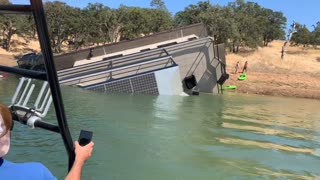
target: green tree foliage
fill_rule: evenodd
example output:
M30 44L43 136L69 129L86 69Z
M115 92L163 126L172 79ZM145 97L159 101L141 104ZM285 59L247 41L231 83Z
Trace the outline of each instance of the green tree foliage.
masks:
M173 26L173 18L171 14L167 9L166 5L165 4L162 0L152 0L150 4L151 8L152 7L156 9L148 9L149 13L149 19L148 23L150 33L159 32L165 30L171 29Z
M26 16L19 16L20 20L20 24L19 22L17 29L19 33L19 35L26 38L26 40L33 39L37 38L37 33L34 19L32 15L28 15Z
M127 40L141 36L143 34L149 33L148 32L148 28L147 26L148 22L146 17L149 16L147 9L143 8L133 7L124 7L125 9L125 14L121 22L122 22L121 31L121 39Z
M312 45L316 47L316 46L320 45L320 22L317 22L316 25L313 25L314 29L312 32L304 25L300 24L301 23L296 23L296 33L294 34L293 35L291 39L291 44L294 45L304 45L304 46L308 45Z
M207 12L210 7L210 4L207 2L201 2L201 1L196 5L190 5L187 7L186 7L184 11L177 12L174 19L176 26L181 26L198 23L202 22L201 14L202 16L202 14Z
M68 13L70 13L70 17L68 19L65 23L69 23L67 25L69 30L68 31L68 37L66 37L66 44L70 47L68 48L74 49L76 50L82 46L84 46L86 41L89 37L88 36L88 30L87 17L85 12L80 9L76 8L74 8Z
M315 45L320 45L320 21L318 22L317 23L315 27L314 25L314 31L312 33L313 35L312 40L312 44Z
M46 11L47 21L49 30L49 34L53 50L56 54L62 52L62 48L63 44L67 42L72 33L72 28L70 22L76 18L76 14L74 11L75 9L69 6L65 3L57 1L52 2L48 1L49 2L45 3L44 7Z
M148 9L149 13L148 22L148 28L149 34L171 29L174 25L173 22L173 18L171 14L167 11L160 9Z
M275 11L262 7L257 3L241 0L236 0L230 3L226 6L213 5L206 1L201 1L196 4L191 4L182 11L176 13L174 17L170 14L163 0L151 0L150 4L151 8L129 7L121 5L119 8L115 9L110 8L100 3L90 3L83 9L72 7L61 1L47 1L44 6L46 12L48 27L52 48L55 53L61 53L66 45L70 49L78 49L85 46L99 45L118 41L119 40L129 40L135 38L170 29L176 26L182 26L202 22L206 25L209 35L212 36L217 43L224 43L229 47L232 52L238 52L240 46L245 46L253 48L260 46L267 46L268 43L276 39L284 39L286 22L287 21L282 12ZM36 30L33 18L30 16L7 15L0 15L0 45L9 51L12 37L15 33L28 39L36 37ZM300 25L297 33L295 33L292 39L294 44L305 44L320 45L320 21L314 26L314 30L311 32L304 26ZM10 4L10 0L0 0L0 4Z
M17 33L16 30L17 17L14 15L5 15L7 16L2 15L0 16L1 36L0 42L2 46L2 47L8 51L10 50L11 40L12 36Z
M104 44L117 41L119 39L130 39L169 29L173 26L173 19L170 13L166 9L165 4L161 1L155 1L153 5L157 7L156 9L132 7L121 6L117 9L112 9L100 3L89 3L85 8L81 9L71 7L64 3L60 2L46 2L45 7L47 12L47 16L52 47L54 52L58 53L62 51L62 46L66 44L73 49L77 49L83 46Z
M202 22L206 25L210 36L213 36L217 43L226 43L233 52L237 52L240 46L247 46L253 48L264 45L266 46L271 40L282 38L285 33L284 31L286 23L286 19L281 12L276 12L269 9L262 8L258 3L250 2L246 2L243 0L237 0L224 7L221 7L217 5L211 5L207 2L200 2L196 5L190 5L183 11L178 12L175 17L175 23L178 25L185 25Z
M170 13L164 10L160 9L153 9L133 7L127 7L123 6L123 12L124 14L122 19L121 20L121 26L120 30L121 34L121 39L125 39L126 40L138 37L145 35L148 35L152 33L157 32L164 30L170 29L171 28L173 24L173 20Z
M21 36L25 34L26 34L24 30L26 26L26 22L25 24L27 17L25 16L21 16L14 14L0 14L0 43L2 47L8 51L11 49L12 39L13 35L17 34ZM8 0L0 0L0 5L9 5L12 3Z
M285 37L285 33L284 31L287 19L284 17L282 12L273 12L272 10L263 8L262 8L261 14L262 13L258 21L260 25L261 24L263 36L264 46L267 46L269 42L273 41L272 40L281 38Z
M305 46L312 43L313 35L305 25L302 25L298 23L296 23L296 33L294 33L291 39L291 43L294 45L298 45L301 44Z
M117 18L115 14L116 12L110 8L105 6L102 4L98 3L92 4L90 3L84 10L85 18L84 16L86 30L84 31L88 33L87 39L88 37L87 42L90 42L96 44L105 44L109 42L113 42L114 38L114 34L118 23Z
M158 9L162 10L167 11L167 8L165 4L162 0L152 0L150 4L150 6L155 8Z
M222 43L227 42L230 38L229 34L235 34L236 36L237 31L237 27L235 27L235 22L233 18L234 14L231 10L230 8L223 8L219 6L213 6L215 7L210 7L206 13L202 13L200 17L201 17L202 20L207 26L209 34L211 34L216 42L218 43ZM218 25L220 24L224 24L224 26Z

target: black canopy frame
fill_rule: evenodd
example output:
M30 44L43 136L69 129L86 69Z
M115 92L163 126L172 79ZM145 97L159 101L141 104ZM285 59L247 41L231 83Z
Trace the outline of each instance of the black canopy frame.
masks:
M29 70L22 69L3 66L0 66L0 71L17 74L35 79L43 80L47 80L50 88L57 119L58 123L58 126L43 122L38 122L34 126L55 132L60 133L64 143L68 156L68 170L70 170L72 166L75 159L75 154L74 149L73 142L68 126L64 108L61 93L58 79L54 62L49 38L48 31L43 4L41 0L30 0L30 5L0 5L0 13L11 14L9 13L20 14L32 14L34 18L35 22L40 45L43 56L46 73Z

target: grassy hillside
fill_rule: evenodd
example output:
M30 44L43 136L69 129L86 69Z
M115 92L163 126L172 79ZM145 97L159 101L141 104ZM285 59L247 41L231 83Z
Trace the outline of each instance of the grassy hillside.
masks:
M249 62L251 71L260 72L269 72L271 71L275 73L307 73L313 75L320 75L320 49L296 47L287 46L287 50L283 61L280 57L281 55L281 51L284 41L274 41L267 47L260 48L257 50L248 50L242 49L239 54L228 54L227 59L229 68L234 67L236 62L238 61L242 62L242 66L246 60Z
M15 34L12 38L11 50L9 51L7 51L3 49L0 47L0 65L12 66L16 66L17 65L16 60L16 58L22 55L33 51L36 52L40 52L40 46L38 40L27 40L21 37L19 37L16 35Z
M284 41L274 41L267 47L260 48L254 51L250 50L242 49L239 54L228 54L227 59L228 71L231 76L225 85L237 85L238 87L237 92L273 95L291 96L300 97L313 98L320 99L320 49L316 49L308 47L307 48L301 47L287 47L287 52L283 61L281 58L281 48L283 45ZM237 61L240 61L242 67L245 61L249 61L248 72L248 79L245 81L238 81L237 78L239 74L234 74L234 68Z

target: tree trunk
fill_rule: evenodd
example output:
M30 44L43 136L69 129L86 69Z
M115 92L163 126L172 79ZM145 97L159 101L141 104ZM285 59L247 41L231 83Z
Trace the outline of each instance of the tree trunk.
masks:
M10 50L11 42L10 44L12 36L16 33L16 31L14 27L13 28L13 23L10 21L6 23L4 23L3 28L3 39L4 43L3 44L3 48L8 51Z
M233 42L232 47L232 52L235 53L235 42Z
M13 35L14 33L15 35L15 31L13 27L11 25L9 28L8 26L8 31L6 35L5 36L4 42L4 46L3 48L8 51L10 51L11 43L11 39Z

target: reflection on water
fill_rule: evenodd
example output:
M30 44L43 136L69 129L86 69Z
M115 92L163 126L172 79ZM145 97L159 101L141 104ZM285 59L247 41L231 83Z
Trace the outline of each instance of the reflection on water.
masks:
M242 145L249 146L257 146L263 148L269 149L273 149L289 151L293 152L310 153L314 153L315 151L314 149L302 148L291 147L289 146L277 144L265 142L254 141L238 139L228 138L219 138L218 140L223 143L230 144Z
M319 101L313 100L228 94L221 96L215 96L202 94L198 97L160 96L125 95L121 94L99 94L72 88L62 88L69 125L73 136L76 140L81 129L93 130L95 145L93 156L87 163L83 173L84 179L192 179L313 179L320 176L320 171L318 167L320 162L320 122ZM41 130L30 130L23 126L16 123L12 138L12 147L7 159L14 161L40 161L50 168L56 176L62 179L66 173L67 163L66 153L59 135ZM10 81L0 81L0 95L1 101L8 103L17 82L13 77ZM54 112L52 108L45 120L55 122Z

